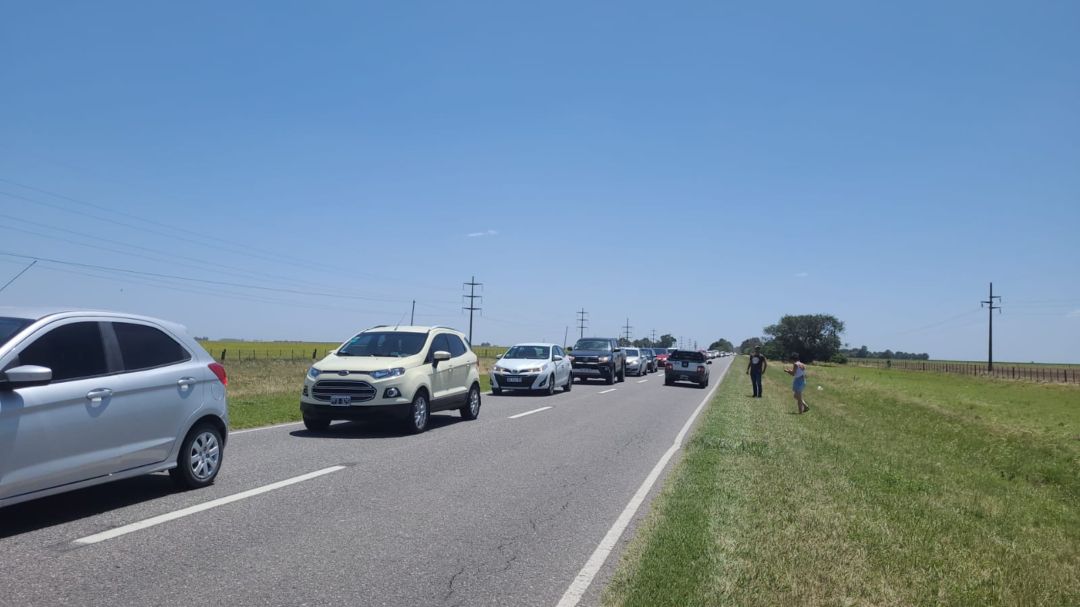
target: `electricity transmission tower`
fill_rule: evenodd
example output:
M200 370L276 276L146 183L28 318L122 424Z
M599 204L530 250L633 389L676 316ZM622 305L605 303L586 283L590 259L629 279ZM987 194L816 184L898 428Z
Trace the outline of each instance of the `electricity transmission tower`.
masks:
M577 314L578 327L580 330L580 338L584 338L584 331L587 327L587 323L588 319L587 317L587 313L583 307Z
M988 345L988 371L993 372L993 311L998 310L1000 315L1001 306L994 306L995 300L999 303L1001 302L1001 296L995 296L993 293L993 285L991 281L989 289L989 296L988 300L980 302L982 307L988 307L989 326Z
M483 287L482 283L477 283L473 275L470 282L463 283L463 287L469 287L469 295L463 295L463 298L468 300L468 306L463 306L463 310L469 311L469 332L468 337L470 345L473 341L473 336L474 312L482 310L476 305L478 300L482 303L482 296L475 294L476 287Z
M626 341L629 343L631 338L631 334L633 327L629 323L629 318L626 319L626 324L623 328Z

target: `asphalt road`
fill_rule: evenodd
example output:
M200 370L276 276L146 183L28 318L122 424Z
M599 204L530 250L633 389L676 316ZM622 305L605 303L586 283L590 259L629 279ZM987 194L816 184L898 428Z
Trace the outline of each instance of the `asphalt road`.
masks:
M294 424L231 435L222 470L214 486L200 491L176 492L166 475L147 476L0 509L0 605L235 605L521 605L555 606L708 393L718 384L732 359L714 360L710 390L663 385L662 373L609 386L594 382L551 397L485 395L479 420L463 423L454 412L434 415L427 433L406 437L380 425L339 423L319 435ZM582 597L581 605L595 604L635 526L633 522ZM232 496L234 501L138 530L126 526ZM254 495L245 494L282 481L292 481Z

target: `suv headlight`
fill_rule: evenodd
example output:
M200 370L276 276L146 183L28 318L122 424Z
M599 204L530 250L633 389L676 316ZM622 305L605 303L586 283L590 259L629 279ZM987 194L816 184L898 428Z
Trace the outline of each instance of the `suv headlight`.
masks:
M597 359L599 363L605 363L610 362L611 358L610 356L601 356Z
M314 380L320 375L320 371L314 367L310 367L307 373L307 377Z
M373 379L382 379L390 377L397 377L402 375L405 373L405 369L401 367L384 370L379 370L371 372L370 374Z

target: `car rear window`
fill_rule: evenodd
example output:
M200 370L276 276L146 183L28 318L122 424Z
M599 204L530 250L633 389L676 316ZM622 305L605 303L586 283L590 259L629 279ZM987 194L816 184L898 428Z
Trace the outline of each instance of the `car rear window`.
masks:
M676 351L669 356L669 360L676 361L705 362L705 356L703 353L690 351Z
M145 325L132 323L114 322L113 327L119 344L125 371L133 371L154 368L178 363L192 359L190 353L175 340L159 329Z

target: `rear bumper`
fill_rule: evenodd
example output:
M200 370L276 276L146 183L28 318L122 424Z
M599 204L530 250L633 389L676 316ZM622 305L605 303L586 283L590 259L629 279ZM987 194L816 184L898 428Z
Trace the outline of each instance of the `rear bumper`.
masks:
M696 383L701 383L707 381L708 377L708 374L700 374L691 371L669 370L665 370L665 381L686 381Z

